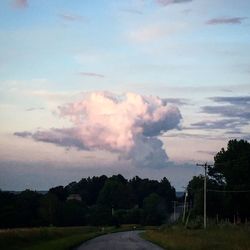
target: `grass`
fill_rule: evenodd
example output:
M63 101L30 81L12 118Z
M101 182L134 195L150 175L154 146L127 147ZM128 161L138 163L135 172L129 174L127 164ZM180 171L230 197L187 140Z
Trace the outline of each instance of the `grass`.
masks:
M250 228L242 226L232 226L230 227L222 227L224 228L217 227L209 228L206 230L201 229L199 230L192 230L181 228L176 227L157 230L147 230L142 236L146 239L150 241L159 245L165 249L172 250L236 250L250 250Z
M145 228L134 224L130 225L122 225L120 228L108 227L103 228L99 227L48 227L34 228L14 229L10 229L0 230L0 249L7 250L47 250L69 250L79 245L83 242L93 238L104 234L109 233L132 230L136 227L136 229L143 229ZM154 229L154 227L146 227L146 229Z
M105 229L104 231L97 227L67 227L63 228L49 227L45 227L43 228L20 229L0 230L0 249L9 250L23 250L21 249L30 250L44 250L42 249L51 250L67 250L79 245L83 242L90 239L103 234L115 231L115 229L110 227Z

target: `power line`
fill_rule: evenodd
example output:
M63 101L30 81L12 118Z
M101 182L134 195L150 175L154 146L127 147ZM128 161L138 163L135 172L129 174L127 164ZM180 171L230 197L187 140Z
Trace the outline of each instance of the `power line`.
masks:
M217 192L232 193L249 193L250 191L250 190L221 190L211 189L207 189L207 191L212 192Z
M229 192L234 193L246 193L250 192L250 190L227 190L211 189L207 189L208 192L220 192L231 193ZM188 189L189 191L200 192L204 191L204 188L201 188L197 189L191 188L189 187Z

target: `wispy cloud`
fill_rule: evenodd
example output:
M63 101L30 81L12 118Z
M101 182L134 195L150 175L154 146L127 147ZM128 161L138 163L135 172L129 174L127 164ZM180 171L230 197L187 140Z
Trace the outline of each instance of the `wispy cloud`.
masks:
M15 132L14 135L17 136L25 138L27 137L31 137L32 135L32 133L27 131L22 131L24 132Z
M96 77L103 78L106 77L102 74L90 72L79 72L80 75L90 77Z
M226 97L220 96L218 97L211 97L210 100L212 100L216 102L229 103L233 105L243 105L250 104L250 96L244 96L230 97Z
M62 19L66 21L72 22L77 21L83 21L86 19L82 16L68 13L59 13L58 16Z
M248 126L250 123L250 96L226 97L221 96L215 97L208 98L218 104L216 105L209 105L201 107L201 112L206 114L219 116L215 119L205 120L191 124L191 127L188 129L197 129L206 130L208 129L223 130L227 133L232 133L230 134L238 133L242 130L244 126Z
M166 6L172 4L179 4L183 3L192 2L192 0L156 0L156 4L157 3L162 6Z
M174 23L164 24L160 23L152 24L142 26L127 33L128 39L133 42L142 43L156 41L160 39L176 33L177 32L184 29L187 25L184 23L179 23Z
M249 123L246 121L241 121L238 119L222 119L220 120L206 120L194 123L191 124L192 127L196 129L233 129L233 131L234 131L243 125L247 125Z
M206 21L206 24L210 25L214 25L231 24L241 24L243 20L247 19L247 17L220 17L222 18L218 18L208 19L210 20Z
M195 139L218 140L225 140L225 137L223 136L213 135L210 133L211 134L201 133L195 133L197 134L191 133L184 133L179 132L177 133L171 133L167 135L162 135L162 137L167 137L167 138L171 137L176 138L191 139ZM182 127L183 131L194 130L194 128L192 127ZM197 130L196 128L195 130Z
M214 97L208 98L211 100L217 103L226 103L223 105L219 105L203 106L202 108L202 112L210 114L217 114L223 117L236 117L244 119L250 119L250 96L227 97L220 97Z
M87 148L83 143L79 137L78 139L75 135L75 131L76 132L74 128L61 129L55 128L53 128L47 131L36 131L35 133L31 133L26 131L22 132L15 132L14 135L17 136L25 138L29 138L29 137L37 141L45 142L50 143L68 148L69 147L75 147L79 149L86 150L88 150L88 146Z
M28 6L28 0L14 0L13 3L13 7L16 8L21 9L29 7Z
M133 9L120 9L121 12L125 12L131 14L139 15L143 15L143 12L139 10Z
M30 107L32 108L27 108L26 111L32 111L43 110L46 108L40 107Z
M165 102L170 103L181 106L190 104L188 99L182 98L165 98L164 101L167 101Z
M238 107L231 105L227 105L223 106L206 106L202 107L202 112L210 114L217 114L223 117L237 117L241 118L250 119L250 111L249 107Z

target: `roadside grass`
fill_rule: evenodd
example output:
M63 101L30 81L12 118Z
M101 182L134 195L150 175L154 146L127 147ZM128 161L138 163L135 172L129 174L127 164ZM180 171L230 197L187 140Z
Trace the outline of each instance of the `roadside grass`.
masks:
M144 233L142 235L143 238L157 244L165 249L172 250L250 250L250 227L242 226L231 226L229 227L213 227L206 230L201 229L197 230L191 230L179 227L165 228L158 230L148 230Z
M64 250L71 249L76 246L85 241L105 233L111 232L115 228L108 227L104 231L97 227L64 227L60 228L54 227L44 227L42 228L18 229L0 230L0 249L9 250L23 250L21 249L30 250L40 250L44 249L49 250Z
M104 234L125 231L137 229L144 229L146 228L136 225L133 224L129 225L123 225L118 228L112 227L50 227L32 228L14 229L10 229L0 230L0 249L7 250L47 250L69 250L80 245L83 242L96 237ZM149 229L155 229L154 228L147 228Z

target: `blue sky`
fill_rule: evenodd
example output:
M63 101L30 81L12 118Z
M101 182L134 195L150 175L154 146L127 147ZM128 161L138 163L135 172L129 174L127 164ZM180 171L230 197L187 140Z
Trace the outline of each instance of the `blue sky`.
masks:
M168 177L173 185L178 189L185 185L192 175L201 173L193 164L200 161L213 161L213 154L226 145L228 140L234 138L249 139L250 77L250 2L246 0L130 0L102 0L98 1L66 0L44 1L28 0L3 0L0 6L0 119L0 189L23 189L27 188L44 189L91 175L122 173L127 177L138 176L156 178ZM138 167L137 160L133 150L140 153L136 147L124 157L119 148L109 147L101 143L92 147L84 136L81 141L88 150L80 150L74 146L64 147L54 140L60 128L60 136L67 136L67 140L78 140L75 134L73 139L66 129L79 127L59 112L58 106L63 107L68 103L85 100L91 103L87 96L101 91L111 92L117 103L129 92L135 93L157 113L161 108L158 98L177 108L182 116L173 128L165 126L158 134L147 138L151 146L160 142L153 154L161 153L168 157L166 167L162 168L153 163L151 167ZM163 117L151 124L155 129L156 123L168 118L168 109ZM88 129L95 125L96 120L88 119ZM111 106L116 114L120 115L121 107ZM136 135L136 143L145 137L145 133ZM103 93L104 103L111 97ZM130 103L127 99L121 106ZM129 120L123 115L125 123Z

